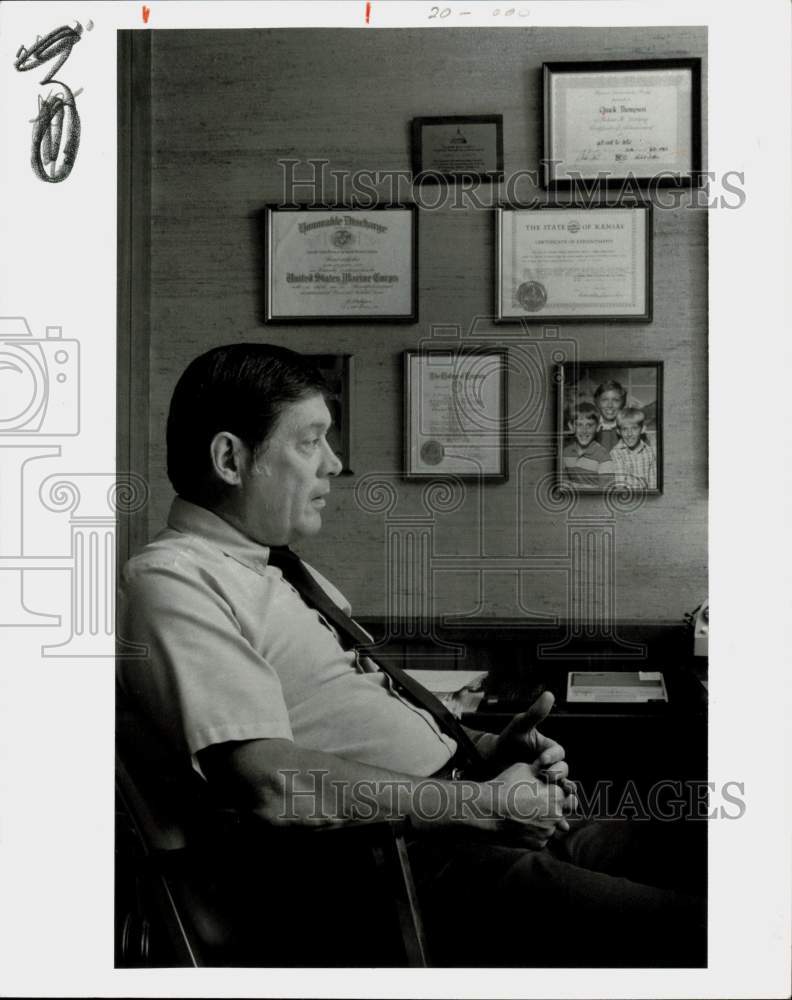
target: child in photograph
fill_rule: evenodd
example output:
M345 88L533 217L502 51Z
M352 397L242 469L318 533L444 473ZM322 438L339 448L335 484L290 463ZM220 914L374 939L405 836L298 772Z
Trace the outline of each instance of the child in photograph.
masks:
M644 434L645 415L642 410L629 406L619 412L617 419L618 431L621 441L611 450L610 455L615 469L616 483L620 485L626 485L636 488L657 489L657 471L655 454Z
M608 380L598 386L594 394L594 401L599 413L599 423L595 439L609 452L620 443L617 424L618 414L625 408L627 393L619 381Z
M563 468L569 482L581 488L602 489L612 482L615 468L611 459L605 448L595 440L599 419L598 409L592 404L584 402L578 405L573 415L575 437L563 449Z

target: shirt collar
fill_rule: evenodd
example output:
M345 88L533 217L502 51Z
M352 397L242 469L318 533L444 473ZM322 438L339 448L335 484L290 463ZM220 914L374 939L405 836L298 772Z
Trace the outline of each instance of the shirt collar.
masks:
M209 544L219 548L223 553L257 572L261 572L268 564L270 548L251 539L218 515L207 509L176 496L173 502L168 517L168 526L172 529L183 533L196 535Z
M640 453L647 448L647 444L645 440L639 438L639 442L635 449L630 449L625 443L624 441L620 441L617 446L619 449L631 452L632 454Z

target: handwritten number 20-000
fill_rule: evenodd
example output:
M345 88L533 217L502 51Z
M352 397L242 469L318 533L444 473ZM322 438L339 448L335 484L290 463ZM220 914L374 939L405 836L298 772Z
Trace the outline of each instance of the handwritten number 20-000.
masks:
M511 17L516 14L520 17L526 17L530 15L530 10L526 8L519 8L511 7L506 9L496 8L491 11L492 17ZM445 18L451 14L451 8L442 8L432 5L428 19ZM459 13L470 14L470 10Z
M40 81L41 85L52 82L58 85L63 91L48 94L46 98L39 96L37 117L33 119L31 161L32 169L41 180L56 183L68 177L75 162L79 145L81 127L76 105L76 96L64 82L54 79L54 75L70 56L73 46L81 39L83 28L77 21L75 28L63 26L38 39L31 49L20 46L15 59L15 68L21 72L32 70L55 58L55 63L47 75Z

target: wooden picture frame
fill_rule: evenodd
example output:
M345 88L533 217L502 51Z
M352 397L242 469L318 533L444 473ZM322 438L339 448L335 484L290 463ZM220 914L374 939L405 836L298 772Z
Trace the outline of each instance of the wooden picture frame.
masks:
M404 356L404 472L407 479L434 479L445 475L465 479L504 481L508 478L507 421L508 357L506 349L405 351Z
M641 202L633 205L583 207L577 206L524 208L516 205L495 208L495 274L494 313L497 322L521 322L536 320L545 323L578 322L650 322L652 317L652 207Z
M612 488L631 490L648 494L660 494L663 490L663 362L641 361L604 361L565 363L558 366L557 378L558 390L556 471L558 485L579 493L603 493Z
M411 127L413 183L453 183L474 181L486 183L494 183L503 181L503 116L498 114L425 117L413 118Z
M598 181L606 188L622 187L627 181L654 187L698 187L702 181L701 101L701 58L543 63L543 162L545 187L561 190Z
M418 217L415 205L383 205L373 208L267 206L265 213L266 265L265 323L415 323L418 318Z

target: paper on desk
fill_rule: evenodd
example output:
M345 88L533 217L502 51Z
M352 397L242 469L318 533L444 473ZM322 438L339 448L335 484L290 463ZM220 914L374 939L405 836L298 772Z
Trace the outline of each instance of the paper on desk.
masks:
M483 690L479 690L487 675L487 671L460 670L409 670L405 672L435 694L456 718L465 713L475 712L484 696Z
M405 672L429 690L435 693L451 693L456 692L463 688L476 689L487 676L487 671L465 670L453 670L409 669Z

